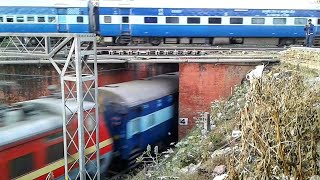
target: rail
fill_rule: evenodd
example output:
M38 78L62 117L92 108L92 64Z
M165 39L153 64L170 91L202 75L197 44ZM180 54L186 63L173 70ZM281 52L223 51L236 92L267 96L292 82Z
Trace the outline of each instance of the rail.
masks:
M135 56L137 57L129 56L109 56L101 55L97 57L97 63L100 64L114 63L112 64L121 63L167 63L165 64L172 63L250 63L273 62L279 62L278 56L191 56L193 57L185 56L169 56L165 57L157 56ZM0 65L11 64L49 64L50 62L46 60L32 59L18 59L14 60L12 59L8 61L4 60L0 61ZM58 64L62 63L66 60L60 59L62 60L56 59L53 61ZM93 59L89 58L87 61L88 64L95 62Z
M151 56L149 55L160 56L200 56L218 54L227 54L242 53L244 54L253 52L257 53L266 52L277 52L282 51L288 48L266 47L173 47L175 46L169 47L165 46L161 47L137 46L110 46L108 47L97 47L97 53L100 55L116 55L123 56L144 55Z

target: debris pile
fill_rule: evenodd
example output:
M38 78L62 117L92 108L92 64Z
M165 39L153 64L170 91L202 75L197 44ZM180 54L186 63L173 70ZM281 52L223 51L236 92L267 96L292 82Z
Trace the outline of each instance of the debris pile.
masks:
M294 70L289 71L282 68L278 68L258 79L251 81L250 87L246 99L246 105L237 118L241 125L241 136L240 151L233 154L234 157L230 159L228 178L233 179L308 179L313 176L320 174L319 159L319 154L320 134L320 88L310 88L302 74Z

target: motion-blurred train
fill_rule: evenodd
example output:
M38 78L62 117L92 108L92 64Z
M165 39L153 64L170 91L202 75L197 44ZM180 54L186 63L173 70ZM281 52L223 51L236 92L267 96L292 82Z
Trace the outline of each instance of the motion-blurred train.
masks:
M134 165L138 156L145 150L148 144L154 145L176 141L177 137L177 119L178 113L177 109L178 95L178 73L170 73L141 80L109 85L99 88L99 95L98 99L99 103L100 141L101 173L106 173L108 168L112 167L113 163L122 165L122 168ZM52 96L18 103L14 107L0 106L0 170L1 180L18 179L35 180L44 180L51 171L57 179L64 179L64 159L62 125L62 101L59 97ZM76 101L70 100L66 102L71 111L69 115L77 108ZM94 105L89 98L84 101L84 110L90 110ZM89 132L93 130L92 126L89 121L85 121L85 125ZM77 122L74 117L72 124L69 128L77 128ZM92 148L94 145L89 143L86 150ZM76 167L72 172L77 172ZM77 153L75 152L68 152L71 154ZM91 110L87 113L94 113Z
M299 43L305 37L304 26L311 18L317 32L320 21L320 6L315 0L265 0L257 2L256 0L186 0L182 2L167 0L156 1L152 0L100 0L99 4L94 5L86 0L30 0L26 1L16 0L0 1L0 32L61 33L96 33L105 42L111 44L122 44L120 45L150 43L155 46L162 43L179 44L227 44L231 43L246 44L270 44L278 45Z

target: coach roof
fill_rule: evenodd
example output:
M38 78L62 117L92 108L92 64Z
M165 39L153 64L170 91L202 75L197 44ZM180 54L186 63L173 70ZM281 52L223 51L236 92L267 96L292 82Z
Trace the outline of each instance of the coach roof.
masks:
M29 0L25 1L17 0L0 0L0 7L55 7L59 8L66 7L88 7L88 1L86 0Z

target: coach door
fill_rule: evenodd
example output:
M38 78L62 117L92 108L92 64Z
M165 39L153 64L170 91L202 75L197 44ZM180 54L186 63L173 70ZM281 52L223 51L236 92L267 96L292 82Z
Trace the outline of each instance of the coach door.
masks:
M57 23L58 32L64 33L68 32L69 26L68 28L67 19L67 15L66 17L67 12L67 8L58 8L58 25Z
M131 13L131 9L129 8L122 8L120 9L119 10L119 14L121 15L120 18L120 30L121 34L129 34L127 35L131 34L130 18L129 17Z

